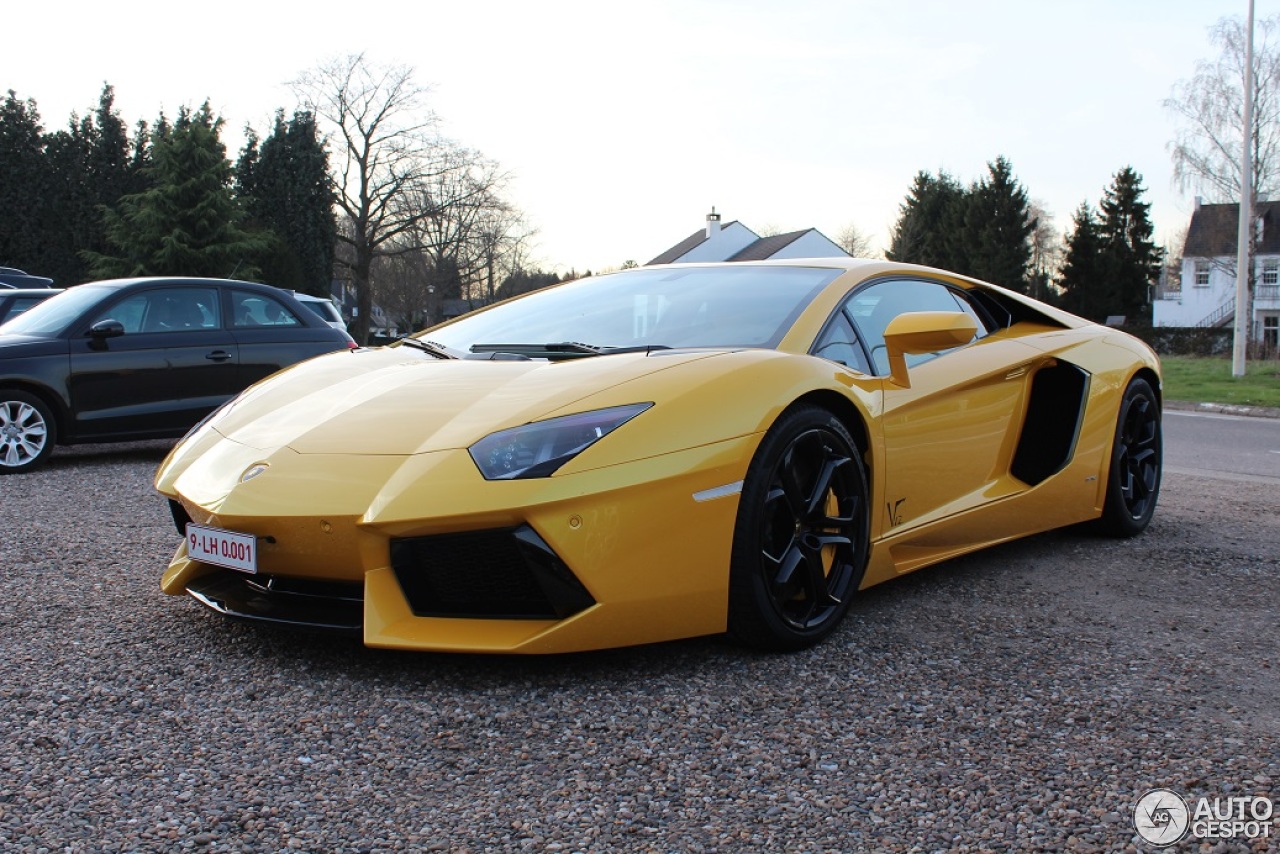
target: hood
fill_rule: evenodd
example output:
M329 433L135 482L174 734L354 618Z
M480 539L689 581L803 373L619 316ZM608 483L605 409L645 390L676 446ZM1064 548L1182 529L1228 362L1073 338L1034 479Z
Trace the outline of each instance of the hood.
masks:
M9 357L23 357L50 354L67 354L69 347L69 341L49 336L35 336L23 334L7 333L0 326L0 358Z
M723 351L664 351L651 355L636 353L600 356L552 362L538 361L438 360L405 346L324 356L298 365L253 387L219 416L212 428L235 442L264 451L287 447L300 454L403 455L464 448L492 432L574 410L574 404L604 390L662 371L714 356Z

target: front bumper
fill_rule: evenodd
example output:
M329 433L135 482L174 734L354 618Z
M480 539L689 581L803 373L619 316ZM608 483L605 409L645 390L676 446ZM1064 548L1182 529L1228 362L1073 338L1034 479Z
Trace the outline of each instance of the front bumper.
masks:
M445 651L502 652L560 652L612 647L717 633L725 630L729 560L738 494L716 488L741 481L759 436L749 436L622 465L535 480L492 482L483 480L463 450L391 458L297 454L286 447L261 461L259 451L227 441L201 456L173 482L171 495L194 522L258 535L260 580L191 560L181 544L161 582L165 593L190 593L206 605L232 617L359 633L368 646ZM243 482L227 475L269 462L267 473Z

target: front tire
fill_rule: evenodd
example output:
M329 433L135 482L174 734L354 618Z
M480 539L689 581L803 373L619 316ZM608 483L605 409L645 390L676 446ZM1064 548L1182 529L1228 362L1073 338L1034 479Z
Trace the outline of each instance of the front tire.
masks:
M748 469L736 520L730 574L728 626L730 635L741 643L765 650L792 651L809 647L829 635L842 620L861 581L868 557L869 506L866 473L857 447L845 426L830 411L807 405L784 414L767 433Z
M1135 378L1126 389L1120 408L1108 475L1104 511L1098 524L1100 532L1113 537L1132 537L1142 532L1149 524L1155 511L1162 474L1162 433L1160 405L1150 384L1145 379Z
M0 391L0 474L13 474L28 471L42 464L51 452L56 440L56 426L50 410L39 398L27 393L18 391Z

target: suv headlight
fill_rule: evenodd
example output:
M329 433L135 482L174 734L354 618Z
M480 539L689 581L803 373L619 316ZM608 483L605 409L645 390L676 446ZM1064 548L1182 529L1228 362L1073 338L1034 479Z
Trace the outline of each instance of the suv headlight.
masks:
M649 402L614 407L538 421L490 434L468 448L468 452L486 480L537 478L547 477L603 437L653 405Z

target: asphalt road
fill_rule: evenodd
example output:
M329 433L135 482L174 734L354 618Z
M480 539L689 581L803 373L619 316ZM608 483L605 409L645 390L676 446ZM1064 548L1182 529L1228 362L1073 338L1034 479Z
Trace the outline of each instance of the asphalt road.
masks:
M1164 414L1165 463L1166 471L1220 478L1229 477L1244 479L1260 478L1275 481L1280 487L1280 418L1238 416L1167 409Z

